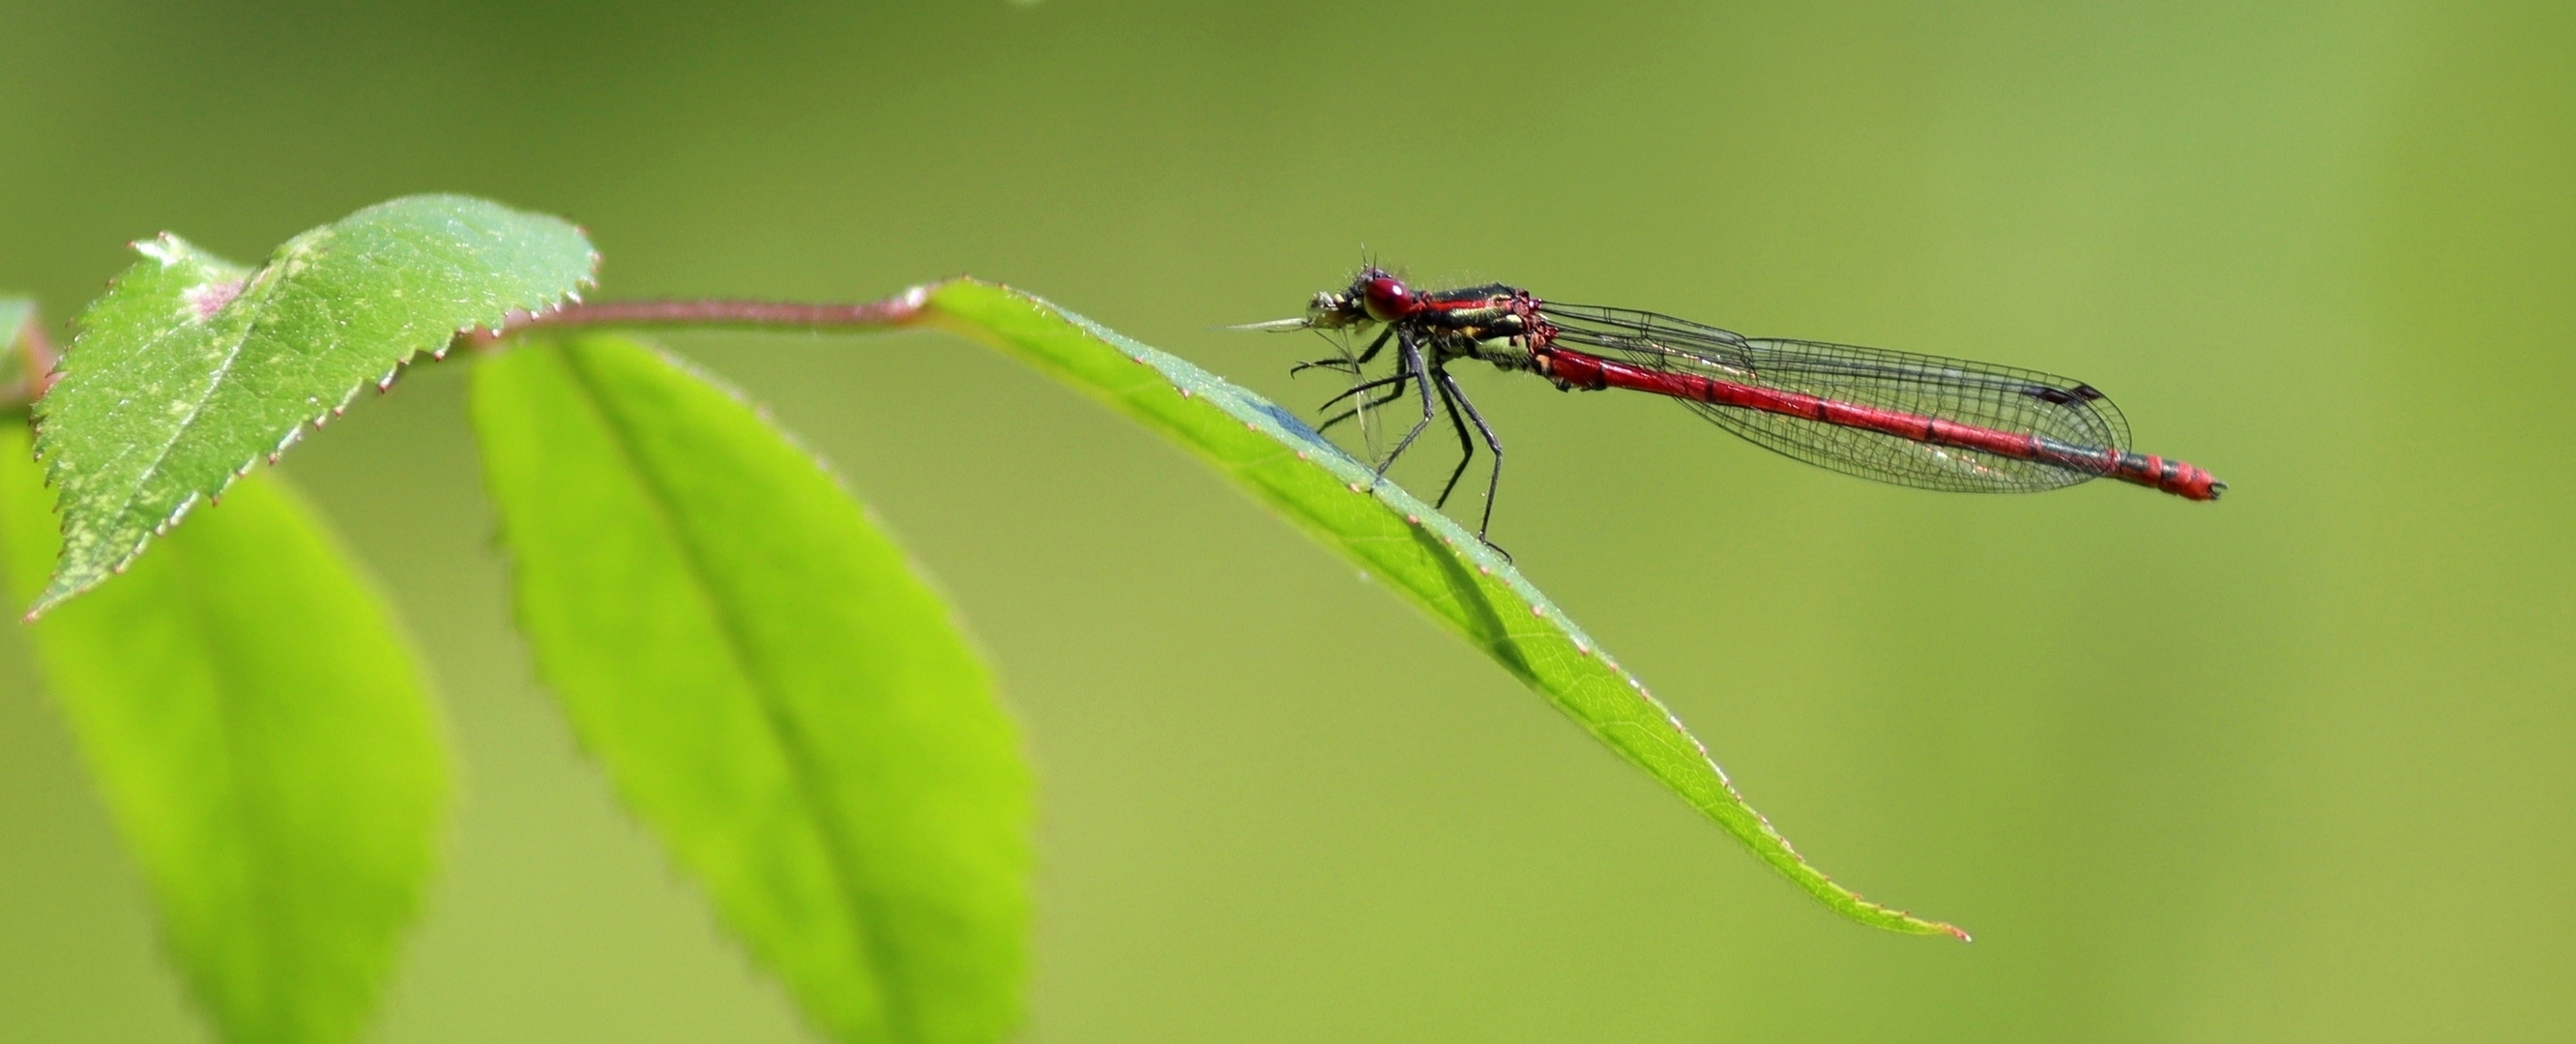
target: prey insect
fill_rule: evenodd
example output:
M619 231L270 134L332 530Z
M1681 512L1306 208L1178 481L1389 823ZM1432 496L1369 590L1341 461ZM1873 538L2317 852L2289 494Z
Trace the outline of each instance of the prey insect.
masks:
M1435 504L1445 508L1482 443L1492 455L1479 539L1489 532L1503 457L1502 443L1447 368L1454 361L1482 361L1508 372L1529 372L1567 391L1621 389L1668 397L1731 433L1791 458L1851 475L1917 488L1966 492L2036 492L2109 477L2197 501L2214 501L2227 486L2196 465L2130 450L2126 420L2105 395L2093 386L2038 371L1875 348L1755 337L1652 312L1546 301L1521 288L1502 284L1417 292L1386 270L1364 267L1346 289L1316 293L1303 317L1237 327L1273 331L1308 330L1370 338L1360 352L1296 365L1350 372L1354 385L1325 403L1320 432L1413 397L1420 416L1376 463L1380 477L1445 413L1462 451ZM1366 367L1392 347L1396 369L1384 377L1365 378Z

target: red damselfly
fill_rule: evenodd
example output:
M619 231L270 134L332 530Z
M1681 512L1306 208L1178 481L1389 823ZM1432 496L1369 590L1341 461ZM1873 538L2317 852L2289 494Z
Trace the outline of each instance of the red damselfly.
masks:
M2038 371L1888 350L1799 340L1758 338L1647 311L1548 302L1521 288L1501 284L1418 292L1384 269L1365 267L1345 290L1317 293L1304 316L1238 328L1350 335L1384 327L1358 354L1298 364L1360 375L1391 342L1397 349L1395 373L1361 380L1323 406L1351 403L1318 426L1320 432L1415 393L1421 417L1376 465L1381 477L1445 409L1463 453L1435 504L1445 506L1476 452L1470 422L1494 457L1479 538L1489 529L1502 460L1502 444L1446 368L1453 361L1479 361L1544 377L1563 390L1625 389L1667 396L1737 436L1786 456L1851 475L1918 488L1967 492L2035 492L2110 477L2194 500L2214 501L2227 486L2194 464L2128 450L2129 431L2119 410L2093 386Z

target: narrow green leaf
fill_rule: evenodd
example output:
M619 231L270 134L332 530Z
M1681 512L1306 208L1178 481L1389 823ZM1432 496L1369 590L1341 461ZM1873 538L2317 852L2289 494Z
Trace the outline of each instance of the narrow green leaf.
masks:
M1601 740L1742 841L1753 853L1833 909L1859 922L1908 933L1966 935L1963 931L1867 901L1813 868L1741 797L1698 739L1511 565L1460 527L1323 438L1291 412L1171 355L1154 350L1029 294L968 279L928 288L920 319L992 345L1077 387L1189 448L1327 545L1345 555L1483 651Z
M460 196L412 196L377 205L290 239L257 271L216 258L169 234L135 246L145 256L82 314L58 384L37 405L40 450L63 515L63 556L33 611L42 612L121 569L203 497L219 493L263 455L273 456L340 410L370 381L383 386L416 352L440 352L463 329L500 327L508 312L551 309L589 280L596 258L581 231L562 221Z
M733 395L664 355L612 336L529 342L476 365L472 409L505 542L515 561L519 619L546 680L631 807L660 832L676 860L705 886L725 922L787 985L813 1022L840 1041L991 1042L1015 1024L1027 915L1029 779L986 674L939 600L830 474Z
M449 781L447 754L418 669L386 612L321 527L276 480L244 481L205 517L117 581L29 627L49 687L158 906L166 948L221 1039L239 1044L333 1044L357 1039L389 975L434 863ZM0 546L15 596L31 596L54 559L58 534L23 421L0 424Z

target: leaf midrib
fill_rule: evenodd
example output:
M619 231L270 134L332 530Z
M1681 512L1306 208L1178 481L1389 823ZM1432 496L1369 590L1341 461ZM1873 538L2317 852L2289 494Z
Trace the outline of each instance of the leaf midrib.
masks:
M247 323L190 407L185 417L176 424L145 467L127 487L117 509L120 516L129 515L144 490L169 460L173 449L190 431L230 374L248 343L260 331L263 314L251 312ZM264 277L277 270L278 261L248 274L244 293L224 305L216 314L247 305L255 300L263 305L286 291L285 278L281 276L262 284ZM199 494L192 489L180 502L182 506L192 503ZM286 258L295 247L280 252L280 259ZM150 344L158 345L161 338L155 338ZM210 323L217 317L210 316L204 321Z
M716 622L728 657L752 685L764 723L786 756L790 781L809 806L842 820L841 811L814 767L815 760L785 712L782 689L758 666L760 658L733 613L725 609L709 579L715 574L677 520L673 497L639 461L634 434L617 412L606 408L603 390L568 343L555 345L584 400L584 404L611 434L610 444L636 478L657 524L668 534L691 581L691 591ZM897 1040L914 1040L912 1014L886 972L895 959L870 925L880 906L869 898L856 858L843 849L833 822L811 822L859 945L860 955L873 979L880 1016Z

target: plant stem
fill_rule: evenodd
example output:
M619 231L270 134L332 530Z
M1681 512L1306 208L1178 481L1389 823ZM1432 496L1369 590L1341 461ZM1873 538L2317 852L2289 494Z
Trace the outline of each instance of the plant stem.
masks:
M539 314L511 310L499 331L479 329L460 333L452 343L479 351L493 348L507 338L538 329L591 326L702 327L752 329L859 332L878 331L907 325L921 313L928 288L916 287L882 300L858 303L808 303L721 299L576 302ZM25 362L25 386L0 389L0 408L11 408L39 398L54 384L59 357L36 316L30 315L16 338Z
M506 338L537 329L586 326L704 327L852 332L881 330L906 325L921 312L927 289L918 287L884 300L851 304L823 304L727 299L577 302L540 314L512 312L500 331L477 330L459 335L458 342L479 350L489 349Z

